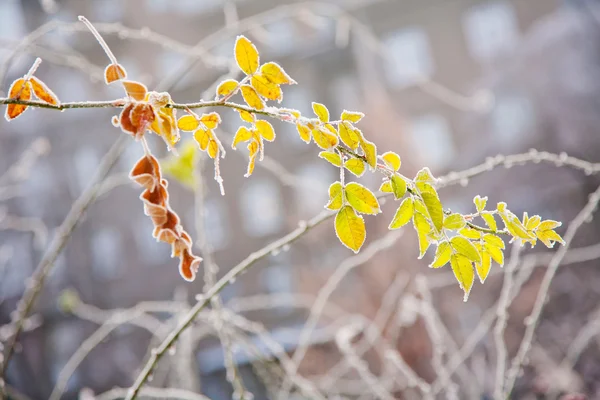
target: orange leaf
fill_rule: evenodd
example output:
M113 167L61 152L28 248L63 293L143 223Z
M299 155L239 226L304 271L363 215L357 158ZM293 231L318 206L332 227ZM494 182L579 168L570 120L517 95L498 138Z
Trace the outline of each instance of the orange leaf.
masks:
M125 79L127 76L125 69L119 64L111 64L106 67L104 74L105 78L105 83L108 84L118 80Z
M13 82L9 89L9 93L8 97L12 99L23 100L27 101L31 99L31 85L22 78L20 78ZM28 105L13 104L9 104L6 111L5 118L9 121L17 117L23 113L27 109Z
M32 87L35 94L41 101L54 105L60 104L60 102L55 94L47 87L45 83L44 83L36 77L32 76L29 81Z
M136 100L140 101L144 100L147 93L147 89L146 86L139 82L133 81L124 80L122 83L128 95Z

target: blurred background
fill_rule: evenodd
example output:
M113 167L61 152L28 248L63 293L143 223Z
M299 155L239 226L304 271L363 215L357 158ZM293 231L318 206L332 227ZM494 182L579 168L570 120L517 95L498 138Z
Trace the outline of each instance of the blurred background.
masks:
M131 78L145 83L151 89L168 90L178 103L213 99L215 82L232 71L234 37L242 33L256 44L263 60L278 62L299 84L284 88L283 105L310 115L312 100L326 104L334 116L347 109L366 113L359 126L381 151L394 150L402 156L404 175L411 176L427 165L436 177L494 160L487 157L529 152L530 148L597 161L600 145L600 3L595 0L386 0L301 2L274 0L0 0L0 90L4 97L11 82L26 72L37 56L44 60L37 74L63 101L106 100L121 96L120 89L103 84L103 70L108 61L99 45L76 17L83 14L96 25ZM426 277L434 304L452 340L461 346L499 296L503 274L495 274L483 285L476 283L467 304L449 269L428 270L431 254L418 261L417 243L412 227L390 237L386 229L397 204L387 203L382 216L367 217L368 233L366 248L375 242L376 253L359 262L336 240L331 222L321 225L289 247L264 259L221 293L224 304L250 320L260 323L272 339L293 355L316 295L336 271L347 269L326 301L334 309L319 319L299 371L303 376L320 377L341 358L331 328L353 315L373 321L386 303L390 314L376 324L387 345L398 350L420 377L431 382L436 376L431 364L432 348L423 319L413 306L422 297L415 288L415 275ZM32 399L47 399L69 359L111 311L150 301L181 305L183 312L203 289L202 269L195 283L184 283L166 244L156 243L138 197L140 190L129 182L126 174L144 151L132 139L111 171L105 188L76 229L52 271L8 369L7 384ZM86 109L61 112L30 110L13 122L0 121L0 324L7 324L30 276L74 201L90 184L101 159L122 132L109 124L116 110ZM228 144L240 123L236 112L219 110L224 123L218 133L229 151L221 166L227 196L221 197L209 161L205 169L203 223L221 276L249 254L298 227L298 221L316 216L327 202L327 189L339 172L299 139L294 126L274 122L278 140L265 146L268 159L258 164L252 178L244 178L248 152L230 150ZM593 330L586 348L567 369L562 362L579 331L598 316L600 273L596 272L600 226L594 219L577 234L572 248L586 250L558 271L534 341L532 355L513 392L513 399L552 398L575 392L600 397L600 354ZM595 175L542 163L496 169L440 191L443 203L454 211L470 213L474 194L488 195L491 206L505 200L517 215L527 210L568 224L600 183ZM123 323L109 333L74 369L61 398L72 399L131 385L153 339L147 330ZM187 347L179 349L151 385L185 387L214 399L232 398L232 387L227 381L222 347L216 335L201 333L205 323L197 321ZM523 318L530 313L548 257L545 252L512 304L505 337L509 354L515 353L524 331ZM465 364L478 388L473 398L489 398L493 386L494 344L490 333L478 340ZM233 354L244 381L259 399L269 397L269 382L259 372L257 357L238 350ZM194 238L197 211L192 191L171 178L171 203ZM372 398L351 370L328 387L332 397ZM387 369L377 351L368 351L363 358L376 374ZM168 328L174 327L179 314L166 310L152 314ZM369 173L357 180L376 190L381 178ZM167 157L162 141L150 138L154 154ZM391 389L395 398L410 398L410 390ZM259 337L246 333L244 338L260 347ZM4 325L0 340L10 337L10 325ZM525 250L523 259L539 250Z

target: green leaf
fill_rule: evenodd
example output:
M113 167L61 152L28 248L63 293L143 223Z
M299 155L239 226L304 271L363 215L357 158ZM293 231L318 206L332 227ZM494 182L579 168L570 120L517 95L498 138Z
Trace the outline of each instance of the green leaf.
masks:
M504 250L505 246L504 241L498 236L493 234L487 234L483 235L483 240L490 245Z
M341 115L341 120L344 121L349 121L355 123L359 122L364 116L365 115L361 112L353 112L345 110L344 110Z
M491 254L485 251L482 251L481 253L482 263L475 263L475 268L480 281L482 285L489 274L491 267Z
M498 247L493 246L488 243L485 243L484 246L485 251L490 254L491 258L497 263L501 266L505 265L504 264L504 255L502 249Z
M486 205L488 198L486 197L481 198L478 194L473 200L477 210L477 212L481 213L484 209Z
M444 228L451 230L459 230L466 226L466 222L464 218L461 214L454 213L445 217L443 225Z
M464 292L464 301L467 301L470 292L473 285L474 279L474 270L471 261L467 258L459 254L452 254L450 262L455 276L460 286Z
M392 175L390 179L392 190L396 199L401 199L405 194L407 190L407 186L406 182L403 178L398 175L394 174L395 175Z
M381 184L379 191L386 193L392 193L393 191L391 184L391 183L388 179Z
M356 214L353 208L349 206L345 206L338 211L335 220L335 232L341 242L347 247L357 253L358 253L364 242L366 237L366 230L364 221L362 217Z
M332 164L337 167L341 167L341 158L339 154L335 152L327 151L323 151L319 153L319 157L324 159L331 163Z
M484 220L489 229L496 231L498 230L496 221L492 213L485 211L481 213L481 216Z
M482 233L479 231L468 227L464 227L466 228L461 229L458 233L463 236L470 239L479 239L482 237Z
M443 266L449 262L452 254L452 249L450 245L447 241L439 243L434 260L430 265L431 268L439 268Z
M343 203L343 187L339 181L330 185L329 190L329 201L325 208L332 210L337 210L341 208Z
M329 122L329 112L325 105L324 105L320 103L312 102L312 107L315 114L319 119L320 121L325 122Z
M394 217L391 222L388 228L389 230L397 229L403 226L409 222L413 216L414 212L414 202L411 196L403 200L396 212Z
M443 225L443 221L444 215L442 205L436 192L422 192L421 196L433 224L437 231L437 232L441 232Z
M435 179L432 174L429 168L425 167L418 172L414 180L417 187L420 191L424 191L422 183L426 183L431 185L435 183Z
M356 150L360 142L359 139L350 123L344 121L338 125L338 134L343 143L353 150Z
M401 160L399 155L393 152L385 152L381 157L387 166L395 171L398 171L401 165Z
M347 184L344 191L348 202L357 212L365 214L376 214L380 213L380 207L376 197L369 189L355 182Z
M476 247L467 239L461 236L454 236L450 241L451 246L457 253L462 255L474 262L481 263L481 257Z
M364 174L366 167L365 168L365 163L360 159L355 158L351 158L345 162L345 168L349 170L351 172L358 177L360 177Z
M416 211L413 216L413 224L418 236L419 246L420 251L419 258L420 259L424 256L431 243L429 239L429 234L432 229L426 217L422 214Z
M529 218L527 222L524 224L526 228L528 231L537 229L541 224L541 217L538 215L534 215L533 217Z

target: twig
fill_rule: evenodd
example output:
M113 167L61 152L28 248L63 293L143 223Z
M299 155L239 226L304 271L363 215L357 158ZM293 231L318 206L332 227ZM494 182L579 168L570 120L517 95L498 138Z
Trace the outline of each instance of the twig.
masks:
M189 391L176 388L143 388L140 392L141 395L148 398L160 399L197 400L212 400L203 395ZM128 390L124 388L115 388L96 396L94 400L112 400L121 399L127 396Z

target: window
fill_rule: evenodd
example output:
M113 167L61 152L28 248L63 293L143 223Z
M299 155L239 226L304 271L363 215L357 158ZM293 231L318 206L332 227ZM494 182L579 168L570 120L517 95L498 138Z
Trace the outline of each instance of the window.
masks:
M326 162L322 161L302 166L297 173L297 177L302 182L296 193L298 206L301 217L308 218L313 216L323 210L328 201L328 188L336 179L337 169Z
M118 230L111 228L103 228L96 231L92 238L92 253L93 261L92 263L94 275L99 278L105 280L115 279L118 275L123 263L121 263L121 236Z
M518 30L515 12L511 5L504 1L497 1L483 4L477 5L469 9L463 20L465 34L468 47L473 57L481 61L490 61L495 57L512 49L515 45L518 39Z
M282 202L278 186L271 181L266 179L254 178L244 187L242 195L241 208L243 224L244 229L250 236L260 237L276 233L283 227L283 217Z
M413 120L411 126L411 141L420 159L426 164L434 168L442 168L448 165L455 155L455 151L450 130L446 119L440 115L436 114L426 114Z
M410 86L420 79L430 77L434 72L434 67L428 38L426 34L422 29L416 28L407 28L393 33L384 40L385 45L388 50L389 57L385 66L386 68L385 72L390 83L397 87L401 87Z

